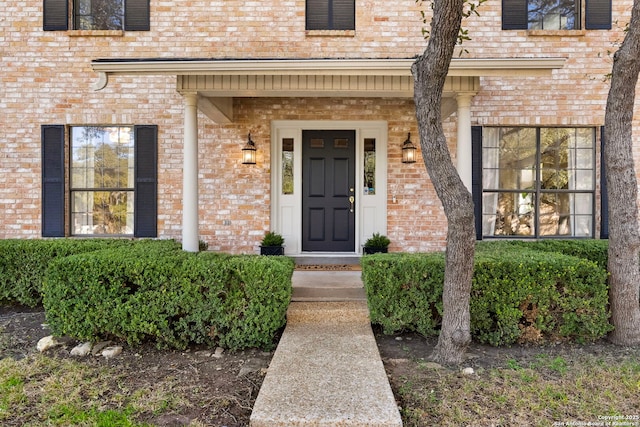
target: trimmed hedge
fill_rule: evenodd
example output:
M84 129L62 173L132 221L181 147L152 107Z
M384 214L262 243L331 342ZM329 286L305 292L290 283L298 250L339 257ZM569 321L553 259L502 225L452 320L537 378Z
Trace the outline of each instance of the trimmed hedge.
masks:
M472 335L477 341L497 346L519 342L540 342L553 339L571 339L581 342L598 339L610 331L608 301L607 273L594 262L554 252L534 251L509 244L497 245L478 249L476 257L470 304ZM362 258L363 278L369 302L372 322L381 325L387 334L405 330L415 331L426 336L436 335L441 321L441 300L444 277L444 254L388 254Z
M534 343L548 340L571 339L580 342L592 341L602 337L612 329L609 323L607 273L595 263L586 259L550 252L523 250L505 251L498 256L480 252L476 257L470 305L472 334L478 341L495 345L510 344L516 341Z
M416 331L426 336L437 335L442 313L442 293L444 278L445 255L437 252L429 254L375 254L362 257L362 277L365 287L372 322L381 325L385 334L391 334L403 330Z
M284 325L286 311L291 295L292 260L288 258L277 259L255 256L234 257L229 255L206 253L197 254L151 247L131 246L72 256L53 261L47 271L43 288L44 295L43 302L50 327L55 335L68 335L78 339L91 341L114 337L135 345L147 340L156 341L159 347L184 348L191 343L235 349L249 347L271 347L276 331Z
M555 252L587 259L596 263L602 268L607 269L608 253L608 240L600 240L592 239L576 240L578 239L567 240L545 239L547 240L534 241L512 240L478 242L476 246L476 253L483 253L496 251L500 254L513 248L517 248L547 252Z
M49 263L54 259L65 256L133 244L131 240L117 239L63 239L41 240L9 239L0 241L0 303L19 304L32 307L41 304L41 286L46 269ZM176 243L172 241L165 241L158 244L176 247Z

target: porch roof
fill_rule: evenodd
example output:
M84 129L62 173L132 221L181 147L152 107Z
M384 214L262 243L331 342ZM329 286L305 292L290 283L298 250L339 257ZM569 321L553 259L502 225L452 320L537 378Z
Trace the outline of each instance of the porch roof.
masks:
M233 97L248 97L413 97L413 78L410 69L416 58L316 59L224 59L202 58L108 58L92 60L91 67L100 76L93 86L94 91L107 87L110 75L175 75L178 93L196 93L199 97L197 107L216 123L229 123L233 121ZM454 58L451 62L443 94L443 117L455 111L455 97L461 93L475 95L480 88L480 77L550 76L553 69L563 68L565 58Z

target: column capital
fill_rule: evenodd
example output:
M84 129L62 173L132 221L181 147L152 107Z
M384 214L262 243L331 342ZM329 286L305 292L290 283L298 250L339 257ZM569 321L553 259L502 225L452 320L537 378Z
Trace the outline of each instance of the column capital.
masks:
M458 107L470 107L472 98L476 95L476 92L457 92L455 96L455 98L458 104Z

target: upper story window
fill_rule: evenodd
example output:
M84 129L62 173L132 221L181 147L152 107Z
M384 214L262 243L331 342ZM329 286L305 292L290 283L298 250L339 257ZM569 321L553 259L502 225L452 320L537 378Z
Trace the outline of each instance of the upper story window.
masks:
M578 30L582 29L593 30L606 30L611 29L611 0L502 0L502 30L511 30L525 29L534 30Z
M306 0L306 30L355 30L355 0Z
M530 0L528 3L528 29L571 30L580 29L580 3L576 0Z
M122 30L124 26L124 0L75 0L73 4L74 20L74 29L83 30Z
M149 5L149 0L43 0L43 30L48 31L64 31L69 30L69 6L72 8L72 30L111 30L146 31L150 30Z

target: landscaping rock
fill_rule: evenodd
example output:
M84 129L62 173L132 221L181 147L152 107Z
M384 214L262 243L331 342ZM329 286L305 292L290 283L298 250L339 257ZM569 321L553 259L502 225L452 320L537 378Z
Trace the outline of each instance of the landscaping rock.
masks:
M110 345L111 345L112 341L102 341L104 342L99 342L94 345L91 353L95 356L101 354L102 350Z
M90 342L86 342L76 346L70 351L70 355L72 356L83 357L87 356L90 352L92 346Z
M213 353L212 357L217 358L222 358L224 350L223 348L219 347L217 347L214 354Z
M462 374L465 375L473 375L474 373L474 369L470 367L469 367L462 369Z
M62 343L57 340L51 335L42 338L38 341L37 346L38 351L43 352L44 352L50 349L58 346L62 344Z
M114 358L115 357L121 354L123 349L121 346L111 346L113 347L108 347L103 350L101 354L102 354L102 356L108 359Z

